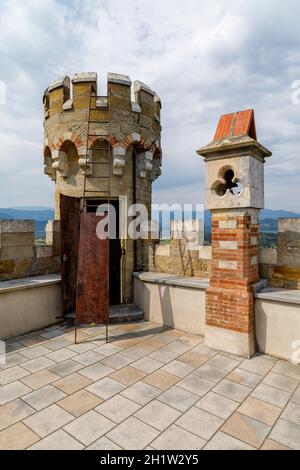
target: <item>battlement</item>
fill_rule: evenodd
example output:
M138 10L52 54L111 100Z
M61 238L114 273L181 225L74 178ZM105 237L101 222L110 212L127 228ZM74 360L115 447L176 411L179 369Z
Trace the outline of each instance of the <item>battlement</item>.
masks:
M147 85L140 81L132 82L129 76L113 73L107 73L106 96L99 96L98 92L97 73L86 72L73 75L72 80L67 76L61 77L49 85L44 94L44 117L45 139L44 156L45 172L52 180L57 180L57 175L67 180L72 173L82 175L92 171L88 163L91 158L90 151L98 140L105 140L111 144L113 156L113 174L118 177L123 175L126 162L130 161L129 154L133 146L138 154L137 163L138 175L142 178L148 178L153 181L160 175L161 157L160 137L161 131L160 115L161 103L159 96ZM71 142L76 148L76 154L77 164L66 155ZM80 189L80 184L73 185L70 181L70 185Z
M98 96L97 91L97 74L86 72L73 75L72 81L68 76L59 78L50 84L46 90L43 97L45 116L45 120L50 117L59 113L69 113L73 111L87 109L91 106L91 118L99 122L108 120L110 110L117 110L144 115L158 123L160 122L160 118L161 102L159 96L147 85L139 81L134 81L133 87L134 97L133 101L131 92L132 82L129 76L113 73L107 73L107 94L104 96ZM92 99L89 98L92 92Z

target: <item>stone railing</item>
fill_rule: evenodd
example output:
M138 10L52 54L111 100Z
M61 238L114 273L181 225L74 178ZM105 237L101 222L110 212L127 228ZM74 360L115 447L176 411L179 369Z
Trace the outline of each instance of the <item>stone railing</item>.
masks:
M58 273L60 269L60 252L59 229L59 221L49 221L46 227L46 245L35 245L34 232L34 221L30 220L0 220L0 281L2 281L46 274Z

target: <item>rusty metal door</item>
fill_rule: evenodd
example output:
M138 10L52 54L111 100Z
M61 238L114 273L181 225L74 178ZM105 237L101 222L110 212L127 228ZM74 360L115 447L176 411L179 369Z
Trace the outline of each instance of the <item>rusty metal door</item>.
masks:
M96 236L96 227L102 217L90 212L82 212L81 218L77 284L76 311L76 324L84 323L93 324L108 323L109 315L109 239L101 240Z
M60 194L61 246L61 256L62 298L62 314L64 314L75 311L76 299L77 269L78 265L79 234L80 232L80 199L66 196Z

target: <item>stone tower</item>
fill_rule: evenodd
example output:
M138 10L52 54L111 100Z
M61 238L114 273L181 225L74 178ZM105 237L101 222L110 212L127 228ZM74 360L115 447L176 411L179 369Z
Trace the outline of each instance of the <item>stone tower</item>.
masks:
M70 80L68 76L60 78L51 84L44 93L44 121L45 135L44 158L45 172L55 183L55 213L54 234L60 226L61 240L63 298L63 312L74 310L80 229L80 218L76 215L81 211L85 184L88 191L87 206L91 212L95 206L108 200L108 175L110 180L109 199L118 212L119 208L118 196L126 196L128 207L134 203L142 203L146 205L151 215L151 194L152 182L161 174L160 118L161 102L157 94L145 84L138 81L134 82L132 99L131 87L132 83L128 76L111 73L107 75L107 96L97 96L97 73L79 73ZM139 240L135 241L125 236L125 240L112 241L110 247L110 290L109 294L111 303L132 303L132 273L136 270L148 270L148 242ZM92 165L97 162L104 162L108 165Z
M212 266L210 286L206 291L206 319L205 342L211 347L247 357L251 357L255 351L254 299L253 286L259 279L258 251L259 247L259 212L264 206L264 166L265 158L270 156L271 152L257 142L253 109L239 112L221 116L213 141L208 145L198 150L198 154L204 156L206 178L205 191L206 208L211 209L212 221Z

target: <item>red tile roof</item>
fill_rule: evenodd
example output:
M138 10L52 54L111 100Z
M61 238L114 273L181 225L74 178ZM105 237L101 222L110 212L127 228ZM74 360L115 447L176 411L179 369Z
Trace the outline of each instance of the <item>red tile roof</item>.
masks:
M222 115L219 121L217 129L214 137L214 141L232 137L247 135L255 140L257 140L255 124L254 113L253 109L249 109L247 110L241 111L234 113Z

